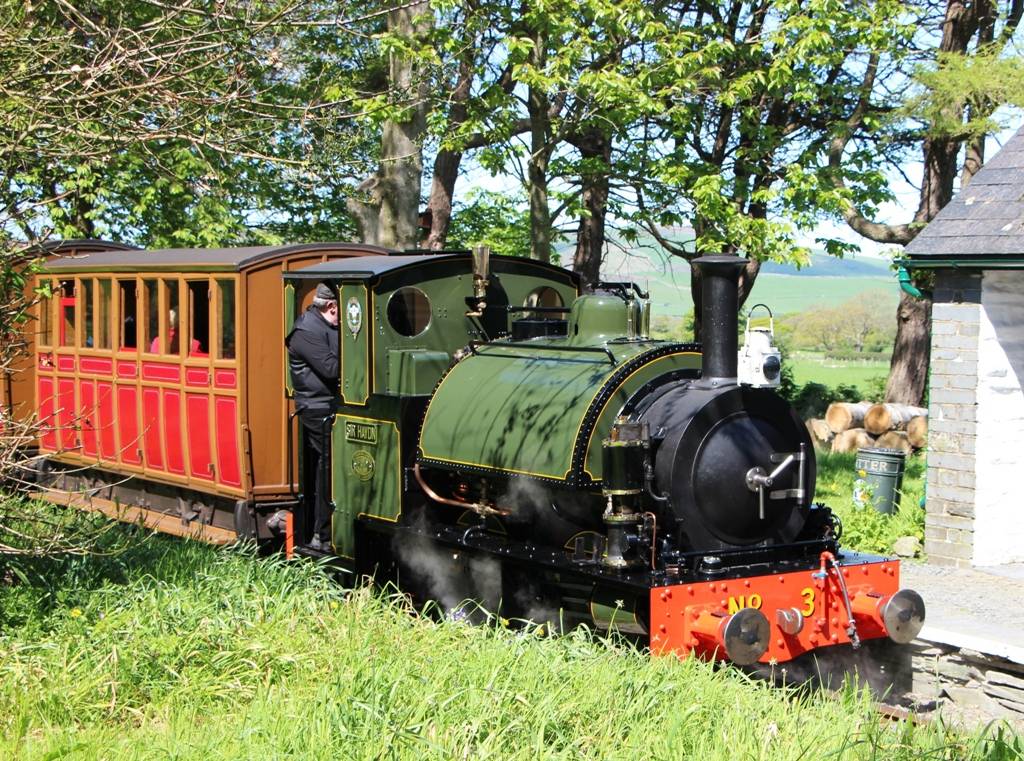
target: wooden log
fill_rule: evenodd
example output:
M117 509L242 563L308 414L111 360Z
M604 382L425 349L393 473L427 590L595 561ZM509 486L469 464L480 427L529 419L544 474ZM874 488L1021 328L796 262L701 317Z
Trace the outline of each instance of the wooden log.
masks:
M871 436L862 428L853 428L836 434L832 442L832 453L846 453L855 452L861 448L875 446L875 439Z
M891 403L873 404L864 415L863 423L865 430L874 435L878 435L890 430L900 430L905 429L910 420L916 416L927 416L927 410L923 408Z
M829 405L825 417L826 422L832 432L837 433L861 426L866 413L871 406L871 402L859 402L855 403L841 402L836 402Z
M808 419L805 423L814 445L817 449L824 449L834 439L834 434L823 419Z
M928 425L926 416L916 416L907 423L907 431L909 443L917 450L925 446L927 442L927 437Z
M913 450L907 432L903 431L888 431L877 438L875 446L881 448L898 449L902 451L906 454L910 454Z

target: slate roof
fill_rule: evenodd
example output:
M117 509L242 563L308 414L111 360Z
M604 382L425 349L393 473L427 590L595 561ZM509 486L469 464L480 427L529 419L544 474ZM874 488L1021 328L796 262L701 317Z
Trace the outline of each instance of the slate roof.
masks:
M967 263L981 259L1011 260L1024 257L1024 128L1021 128L978 172L966 188L962 189L906 247L904 253L913 261L924 263L931 259L950 259Z

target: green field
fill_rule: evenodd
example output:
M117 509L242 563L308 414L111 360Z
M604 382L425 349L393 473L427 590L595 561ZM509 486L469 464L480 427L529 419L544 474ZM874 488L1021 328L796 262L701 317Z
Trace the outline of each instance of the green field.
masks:
M782 275L760 275L757 280L753 290L746 303L748 308L758 303L765 303L777 315L802 311L815 306L833 306L869 292L877 292L887 295L894 311L898 302L898 288L894 280L890 281L880 278L854 277L850 278L830 277L806 277ZM640 273L634 277L640 285L650 290L654 314L685 315L692 309L689 281L655 273Z
M889 358L861 362L832 360L819 353L798 351L786 360L793 370L795 383L799 385L809 382L819 383L832 387L843 384L856 386L865 392L873 383L877 385L880 378L882 383L889 373Z

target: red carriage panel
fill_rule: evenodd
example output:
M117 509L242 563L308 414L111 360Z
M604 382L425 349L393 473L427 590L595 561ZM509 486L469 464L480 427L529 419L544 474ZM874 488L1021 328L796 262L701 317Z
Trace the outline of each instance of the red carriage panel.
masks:
M117 455L116 439L115 434L116 419L113 384L106 381L100 381L96 382L97 402L98 434L100 456L106 460L115 460Z
M145 460L147 468L162 470L164 466L161 441L160 406L159 389L153 388L143 388L142 397Z
M234 389L237 385L236 371L231 369L218 369L214 370L214 387L220 389Z
M194 478L212 481L214 477L210 438L210 403L209 396L205 394L186 394L186 408L187 430L189 449L189 467L190 475Z
M54 392L54 381L51 377L40 376L38 380L39 396L39 404L38 415L41 428L40 445L44 450L55 451L58 447L54 416L55 407Z
M128 464L137 465L141 464L141 444L139 440L138 414L137 407L137 389L133 386L117 385L117 417L121 451L121 461Z
M90 380L80 380L79 385L79 393L80 407L78 413L78 417L81 428L81 440L82 452L91 459L98 456L97 421L97 410L95 388L94 382Z
M109 376L113 373L113 362L110 358L85 356L80 358L79 363L79 368L82 373L86 373L98 375Z
M181 370L180 366L174 364L157 362L143 362L141 372L143 380L173 383L181 383Z
M175 389L162 389L164 439L167 462L167 470L172 473L185 475L185 469L181 420L181 392Z
M78 445L76 433L77 422L75 399L75 380L70 378L59 378L57 382L57 421L60 432L58 438L60 448L66 451L75 451Z
M237 419L237 400L233 397L216 397L214 402L215 408L215 431L217 451L218 480L227 486L241 487L238 438L239 430L239 423Z

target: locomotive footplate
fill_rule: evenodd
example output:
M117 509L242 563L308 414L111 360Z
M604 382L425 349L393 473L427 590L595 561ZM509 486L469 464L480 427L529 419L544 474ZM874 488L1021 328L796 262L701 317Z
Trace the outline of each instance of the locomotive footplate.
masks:
M694 652L704 657L731 660L738 663L781 663L823 646L851 644L887 636L898 642L909 642L919 631L924 619L924 608L919 595L911 590L899 590L899 561L847 552L837 559L824 552L818 568L733 579L677 584L650 589L650 642L653 652L675 652L681 656Z
M616 571L595 563L575 562L568 553L491 534L475 527L440 525L418 528L362 519L371 530L426 539L445 547L490 555L509 565L555 575L567 582L590 584L594 599L634 601L627 605L647 631L652 652L698 655L742 664L784 662L821 647L859 642L887 636L898 642L908 642L915 637L924 621L924 608L918 593L899 589L899 561L853 552L833 553L825 548L813 556L767 562L739 563L718 568L714 579L705 572L675 568L672 574L659 570Z

